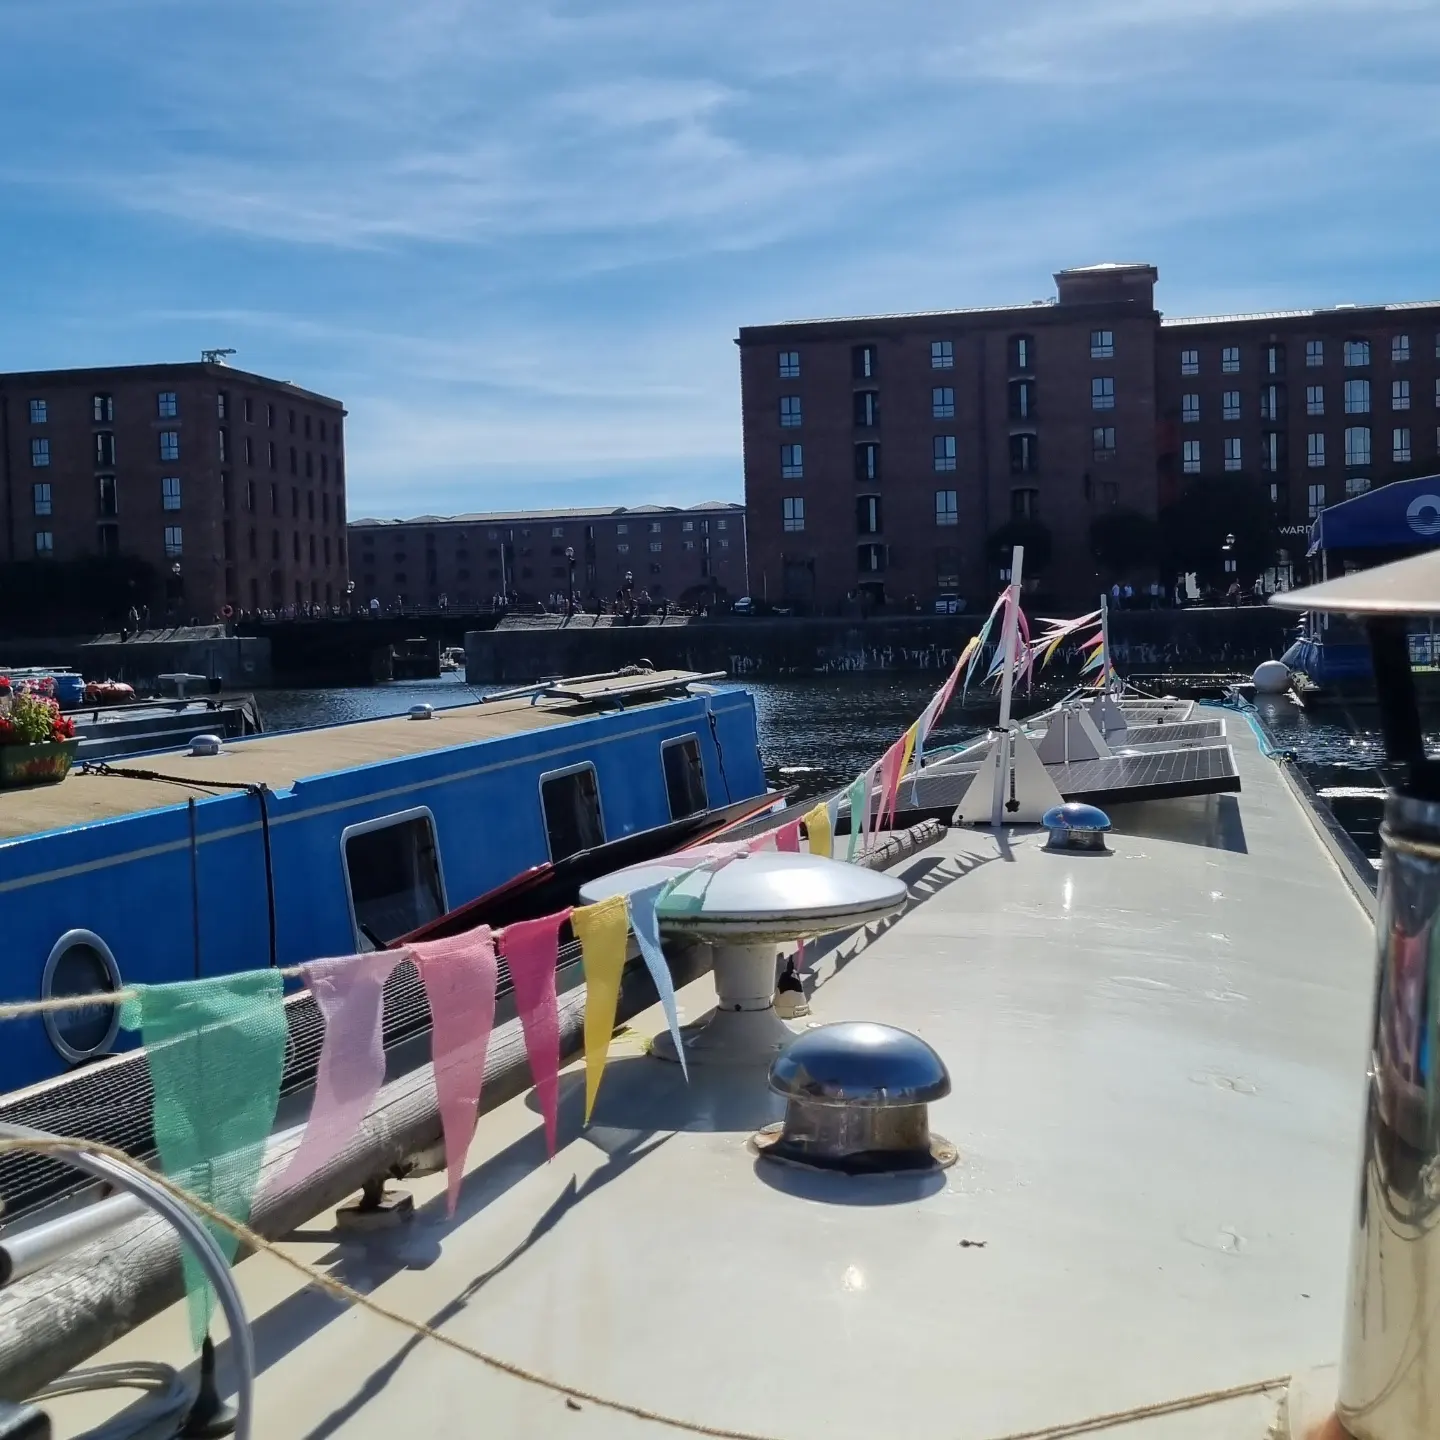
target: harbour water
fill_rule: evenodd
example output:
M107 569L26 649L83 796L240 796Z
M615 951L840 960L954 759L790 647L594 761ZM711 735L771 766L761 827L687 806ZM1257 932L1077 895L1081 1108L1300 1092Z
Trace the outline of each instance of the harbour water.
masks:
M747 683L756 700L763 758L772 783L795 789L797 801L828 791L849 780L876 757L921 711L936 687L933 678L859 674ZM1379 771L1382 750L1374 708L1305 712L1286 699L1264 702L1262 715L1278 746L1293 752L1303 771L1367 855L1377 856L1383 784ZM433 680L357 688L264 691L259 695L267 729L282 729L405 713L411 705L423 702L441 706L468 703L488 687L472 688L456 675ZM974 725L951 718L942 722L930 748L965 742L976 733ZM1432 745L1440 745L1440 735L1431 735Z

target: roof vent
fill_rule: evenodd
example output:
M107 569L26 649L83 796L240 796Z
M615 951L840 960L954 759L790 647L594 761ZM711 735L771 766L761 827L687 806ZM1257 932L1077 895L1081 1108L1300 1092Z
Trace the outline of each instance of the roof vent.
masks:
M918 1036L880 1023L849 1021L818 1027L801 1035L771 1062L769 1088L787 1099L784 1123L769 1127L754 1138L760 1157L853 1175L909 1173L945 1168L957 1159L955 1147L930 1131L927 1105L951 1093L950 1075L937 1053Z
M1046 811L1042 818L1042 824L1048 833L1047 850L1107 852L1104 835L1112 827L1109 817L1097 807L1079 802L1068 802Z
M222 744L221 738L217 735L208 733L193 736L190 741L190 754L194 756L212 756L217 755L221 752Z
M433 718L433 706L427 703L421 703L410 706L407 717L412 720L429 720Z

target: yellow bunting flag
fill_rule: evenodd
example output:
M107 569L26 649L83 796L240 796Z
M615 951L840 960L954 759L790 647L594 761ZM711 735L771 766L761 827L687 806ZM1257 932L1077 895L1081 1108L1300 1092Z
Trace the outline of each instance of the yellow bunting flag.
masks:
M823 800L802 818L807 830L809 853L832 859L832 829L827 805Z
M585 1124L589 1123L606 1062L617 1011L620 984L626 960L629 923L625 895L618 895L594 905L577 908L571 913L571 924L583 950L583 968L587 989L584 1028L586 1080Z

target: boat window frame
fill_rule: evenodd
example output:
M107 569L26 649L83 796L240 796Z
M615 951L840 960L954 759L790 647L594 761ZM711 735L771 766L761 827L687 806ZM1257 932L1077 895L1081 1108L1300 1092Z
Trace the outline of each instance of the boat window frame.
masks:
M42 974L40 994L42 1000L51 998L55 971L64 955L82 943L95 951L103 961L113 988L112 995L125 987L118 964L110 947L97 933L82 927L75 927L62 933L50 950ZM96 1046L87 1050L78 1050L60 1033L57 1012L42 1012L41 1018L47 1038L57 1054L69 1064L76 1065L111 1054L120 1028L120 1005L110 1004L111 1015L104 1039Z
M438 829L433 811L428 805L418 805L369 820L355 823L342 828L339 839L339 851L353 938L357 953L371 953L375 948L372 941L361 932L356 909L347 856L347 844L351 837L399 825L422 817L428 821L434 851L441 903L441 916L448 914L450 909L442 849L439 842Z
M543 772L539 775L537 783L537 797L539 802L541 823L545 841L547 858L552 865L561 863L554 856L546 811L544 788L548 782L588 770L593 774L597 813L600 830L600 846L608 843L608 830L604 813L603 796L596 767L593 761L586 760Z
M711 809L708 791L708 777L705 770L703 749L701 745L700 735L698 731L670 737L660 743L662 776L665 787L667 806L671 821L683 820ZM669 777L665 769L665 751L691 742L694 744L702 791L701 802L697 808L679 816L674 813L670 795Z

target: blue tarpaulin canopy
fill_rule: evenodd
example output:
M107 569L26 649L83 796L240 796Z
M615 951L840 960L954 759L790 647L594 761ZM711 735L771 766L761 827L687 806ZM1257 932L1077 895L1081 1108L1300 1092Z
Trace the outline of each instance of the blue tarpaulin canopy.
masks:
M1324 549L1419 547L1440 544L1440 474L1387 484L1371 490L1322 511L1311 528L1308 555Z

